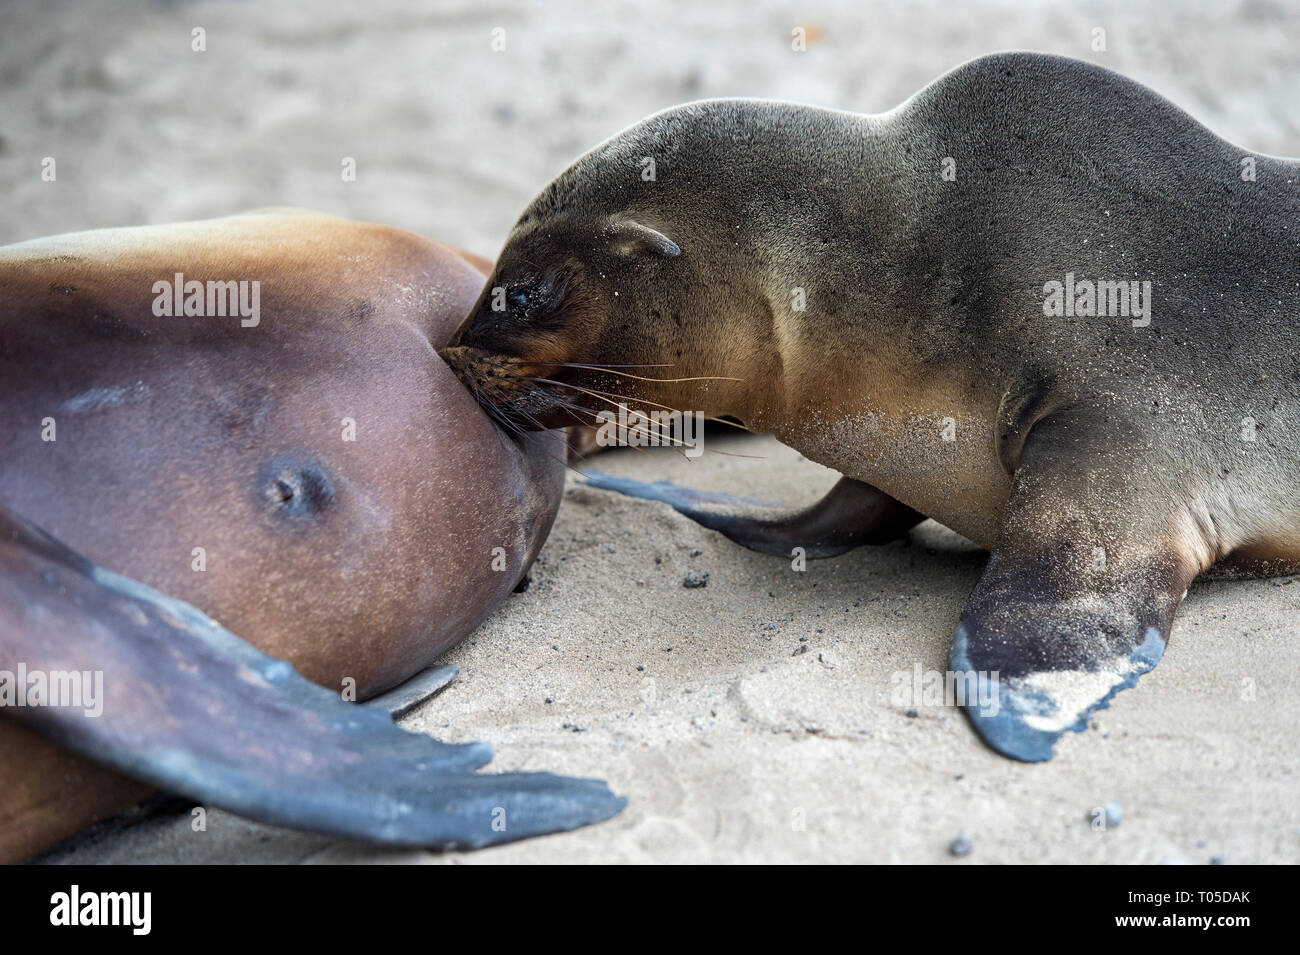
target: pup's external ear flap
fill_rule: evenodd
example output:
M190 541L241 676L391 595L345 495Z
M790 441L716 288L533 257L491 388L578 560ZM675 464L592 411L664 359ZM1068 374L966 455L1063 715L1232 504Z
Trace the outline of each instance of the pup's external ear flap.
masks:
M632 219L620 219L611 225L609 231L615 249L619 254L628 255L643 252L648 252L667 257L679 256L681 248L661 232Z

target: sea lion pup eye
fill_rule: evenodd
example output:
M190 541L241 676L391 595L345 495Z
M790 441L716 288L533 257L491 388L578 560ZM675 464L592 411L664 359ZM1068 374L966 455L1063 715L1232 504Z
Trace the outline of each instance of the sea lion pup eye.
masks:
M556 271L549 271L541 276L507 287L504 313L509 320L526 324L534 328L557 328L563 325L566 317L566 307L570 304L575 282L567 276Z

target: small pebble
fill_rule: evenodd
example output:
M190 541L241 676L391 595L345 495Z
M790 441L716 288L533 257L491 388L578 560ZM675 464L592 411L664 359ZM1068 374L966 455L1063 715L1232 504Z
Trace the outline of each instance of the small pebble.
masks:
M973 843L969 835L965 831L961 831L950 843L948 847L949 854L956 857L963 857L969 855L973 850Z
M693 589L706 587L709 576L708 572L703 572L692 570L686 576L683 581L683 586L689 589Z

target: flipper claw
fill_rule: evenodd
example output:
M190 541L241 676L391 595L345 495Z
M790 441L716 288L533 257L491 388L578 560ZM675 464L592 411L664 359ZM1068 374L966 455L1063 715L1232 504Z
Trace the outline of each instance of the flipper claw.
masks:
M441 665L426 668L396 687L367 701L366 705L386 710L392 719L396 721L446 689L459 676L459 667L454 665Z

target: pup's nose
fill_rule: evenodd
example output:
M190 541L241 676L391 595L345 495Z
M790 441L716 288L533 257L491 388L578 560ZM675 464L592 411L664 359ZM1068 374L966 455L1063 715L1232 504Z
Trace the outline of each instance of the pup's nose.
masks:
M470 359L470 349L454 344L450 344L447 346L437 350L438 356L454 370L456 370Z

